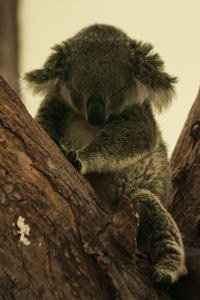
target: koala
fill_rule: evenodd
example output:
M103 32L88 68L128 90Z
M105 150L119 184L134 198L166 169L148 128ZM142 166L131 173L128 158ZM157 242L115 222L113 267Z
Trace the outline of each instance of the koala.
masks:
M152 269L152 278L154 282L170 284L174 282L182 275L186 274L184 251L181 235L175 222L167 210L171 185L171 173L165 144L154 116L154 108L160 112L169 106L175 93L176 78L167 74L164 69L164 64L158 53L154 52L151 44L132 39L119 29L113 26L101 24L95 24L83 29L73 37L53 47L53 53L49 56L41 69L37 69L25 74L25 79L35 93L44 93L44 99L41 104L36 115L36 120L60 148L73 165L84 175L96 192L99 198L108 210L114 211L120 201L124 196L128 197L133 205L140 203L140 221L137 239L138 249L147 254L151 261Z

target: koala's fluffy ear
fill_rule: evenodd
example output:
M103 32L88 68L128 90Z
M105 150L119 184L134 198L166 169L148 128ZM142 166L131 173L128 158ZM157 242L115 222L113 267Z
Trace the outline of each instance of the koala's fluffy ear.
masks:
M132 54L131 55L131 68L133 73L135 77L138 93L138 102L141 103L147 98L154 106L160 112L170 104L173 97L175 93L174 85L177 81L177 78L169 76L168 74L164 72L164 63L160 57L158 53L153 53L153 48L152 44L139 42L132 40L131 45Z
M33 90L34 93L38 93L42 92L46 93L51 88L49 87L55 86L59 79L67 75L67 71L69 63L69 56L68 52L67 45L64 41L61 45L57 45L52 48L54 52L50 55L43 66L43 68L34 70L28 73L26 73L24 79Z

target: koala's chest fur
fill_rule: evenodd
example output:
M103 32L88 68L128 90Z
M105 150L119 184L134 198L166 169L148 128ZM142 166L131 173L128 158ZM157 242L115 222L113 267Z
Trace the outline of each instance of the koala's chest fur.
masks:
M170 169L162 152L159 146L157 150L156 149L150 153L147 152L141 155L136 155L129 161L130 165L117 171L113 171L102 173L93 172L91 173L85 174L85 176L92 186L97 194L99 198L104 204L107 209L114 209L118 204L124 195L131 198L134 193L139 189L146 189L150 191L157 196L165 207L167 207L169 203L169 193L171 188L170 173ZM112 168L112 161L110 161L111 170Z
M109 210L116 205L124 195L130 196L138 189L147 189L156 194L165 206L168 198L170 184L169 180L170 176L170 172L165 152L163 149L164 146L161 141L160 147L158 142L157 146L152 151L141 154L137 154L131 153L127 159L127 163L125 157L121 165L118 160L116 169L116 161L109 158L109 167L103 171L99 172L94 170L92 172L84 174L84 175L90 183L96 192L99 198ZM63 137L62 144L66 147L67 151L75 150L79 150L92 143L99 132L104 126L91 126L86 120L82 119L73 112L70 111L67 119L63 127ZM127 147L125 143L123 147ZM112 146L112 140L111 142L111 148Z
M102 127L100 126L93 126L89 124L86 120L82 119L80 119L80 117L76 115L72 112L70 112L66 122L63 127L63 137L62 142L68 151L73 150L79 150L83 148L94 140L97 134Z

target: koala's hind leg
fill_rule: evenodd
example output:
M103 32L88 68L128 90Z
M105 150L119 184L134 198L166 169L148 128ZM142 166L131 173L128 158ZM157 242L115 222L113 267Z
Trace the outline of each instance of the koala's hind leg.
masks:
M170 284L174 282L182 275L186 274L187 272L185 265L185 261L183 245L179 230L175 222L156 196L148 190L139 190L134 195L132 199L134 203L141 202L141 207L140 222L137 241L138 243L138 248L150 256L153 266L153 273L152 278L154 282L161 282L165 284Z

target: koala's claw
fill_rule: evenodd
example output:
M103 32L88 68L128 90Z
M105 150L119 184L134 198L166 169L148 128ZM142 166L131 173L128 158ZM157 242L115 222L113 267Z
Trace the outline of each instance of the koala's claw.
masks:
M67 156L67 152L65 148L62 144L60 144L56 138L52 138L55 143L60 149L62 153L63 153L66 158Z
M61 144L60 149L64 155L66 158L67 156L67 152L65 148L64 148Z
M76 152L77 151L70 151L67 156L68 159L75 168L79 171L81 171L82 167L82 165L79 159L78 160L78 156Z
M172 279L171 275L166 272L165 272L161 270L159 271L160 270L156 270L153 272L152 279L153 283L160 283L166 286L167 287L169 287L172 283Z

